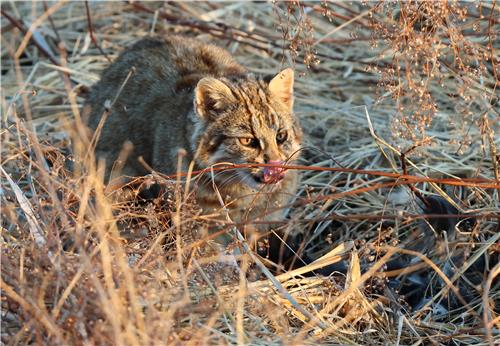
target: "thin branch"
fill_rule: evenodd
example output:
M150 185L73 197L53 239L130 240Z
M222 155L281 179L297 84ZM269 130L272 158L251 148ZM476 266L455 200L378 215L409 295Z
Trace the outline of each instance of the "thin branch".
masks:
M11 24L17 28L25 35L27 35L28 31L25 26L23 21L15 19L15 18L3 9L1 9L1 13ZM39 43L34 37L35 36L31 36L30 39L33 43L42 53L44 55L55 65L60 66L60 65L56 58Z
M48 19L52 28L54 33L56 36L58 42L61 42L62 40L56 27L52 19L52 16L48 15ZM47 12L49 9L47 4L47 0L44 0L43 3L44 10Z
M89 34L92 42L102 55L106 58L108 62L112 62L110 58L108 56L103 50L97 42L97 41L93 33L93 27L91 19L90 11L88 3L88 0L85 0L85 4L87 20Z
M209 34L215 37L237 42L269 53L269 47L277 48L282 50L282 45L278 43L281 38L277 37L265 37L262 35L257 36L254 34L238 28L219 22L216 23L180 18L162 11L158 11L158 17L165 19L171 24L193 28ZM340 58L319 52L316 52L316 56L334 61L340 61L355 62L363 65L367 65L383 67L381 64L375 64L372 62L367 62L345 58L340 59ZM138 2L127 1L129 4L134 7L134 9L154 15L156 11L150 9Z
M336 167L328 167L293 165L254 164L240 164L222 163L217 167L211 167L200 170L194 171L190 174L194 176L215 171L219 171L236 169L273 167L282 168L289 170L314 171L324 171L350 173L365 175L378 176L396 179L399 181L395 182L398 185L412 183L435 183L456 186L480 187L485 188L500 189L500 185L494 179L476 178L431 178L409 175L372 170L355 169ZM189 174L185 172L172 175L166 175L160 174L160 176L166 179L175 179L180 174L183 178Z

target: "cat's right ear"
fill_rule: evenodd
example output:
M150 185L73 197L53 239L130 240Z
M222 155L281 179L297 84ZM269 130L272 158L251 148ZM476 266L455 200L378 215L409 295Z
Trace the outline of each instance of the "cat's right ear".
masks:
M202 118L206 120L213 118L236 102L236 100L232 93L230 88L223 82L215 78L205 77L198 82L195 91L195 109L197 114Z

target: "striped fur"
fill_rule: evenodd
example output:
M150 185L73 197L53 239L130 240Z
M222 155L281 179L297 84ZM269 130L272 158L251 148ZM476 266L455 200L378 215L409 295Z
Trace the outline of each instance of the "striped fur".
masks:
M189 38L172 36L165 38L146 38L127 49L102 74L101 81L94 86L84 109L90 127L96 129L105 112L108 112L96 150L97 155L106 159L108 178L121 174L134 176L148 173L147 169L140 163L139 156L154 170L168 174L176 172L177 152L181 147L187 151L187 161L193 160L197 169L205 168L220 162L243 163L260 163L296 160L298 156L302 134L299 124L293 113L293 72L288 68L272 78L255 76L234 61L228 52L220 48ZM285 204L295 192L298 178L295 172L286 172L282 180L273 184L261 184L257 178L262 172L260 168L219 173L214 176L217 189L235 222L250 218L279 218L280 211L270 212ZM198 201L208 214L221 209L220 201L209 178L199 180L197 191ZM118 166L123 167L122 172L112 172L112 168L123 149L125 143L132 143L133 149L127 159ZM242 139L252 140L252 146L242 144ZM110 110L106 109L104 105L113 103Z

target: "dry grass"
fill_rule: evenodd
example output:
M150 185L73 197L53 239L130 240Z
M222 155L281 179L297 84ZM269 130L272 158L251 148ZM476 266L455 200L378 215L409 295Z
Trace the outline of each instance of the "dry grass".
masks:
M493 344L499 342L499 214L498 147L500 143L498 100L499 7L493 2L464 3L410 2L354 3L292 3L92 3L89 7L95 43L89 33L85 2L2 2L2 186L1 190L2 216L2 342L6 344L333 344ZM252 253L236 227L219 216L201 216L184 180L144 177L125 189L111 190L102 185L102 165L96 163L78 113L87 89L98 80L99 72L127 45L152 32L157 34L180 33L218 43L232 52L241 63L256 73L276 73L282 66L293 65L298 72L295 107L306 133L302 186L280 231L304 234L306 253L318 261L292 270L275 270L268 260ZM441 196L454 204L460 214L476 217L476 225L432 230L424 226L415 194ZM206 231L213 219L239 237L239 267L234 266L234 257L211 240ZM154 200L143 200L138 192L153 181L160 181L163 192ZM347 275L321 276L318 270L332 263L348 263ZM418 289L405 301L393 287ZM389 263L396 260L405 265L394 270ZM405 172L413 177L397 178Z

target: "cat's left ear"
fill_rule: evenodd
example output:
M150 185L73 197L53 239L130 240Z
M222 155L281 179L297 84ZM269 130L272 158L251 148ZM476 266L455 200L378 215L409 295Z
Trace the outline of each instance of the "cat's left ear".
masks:
M294 72L291 68L287 68L282 71L275 76L269 83L269 89L272 95L276 97L287 106L290 112L292 112L293 104L293 92L294 76Z
M194 104L197 114L202 118L206 120L215 119L217 115L225 110L235 103L236 101L230 88L223 81L210 77L205 77L200 80L197 85L195 91L195 100Z

